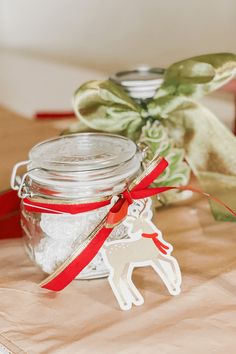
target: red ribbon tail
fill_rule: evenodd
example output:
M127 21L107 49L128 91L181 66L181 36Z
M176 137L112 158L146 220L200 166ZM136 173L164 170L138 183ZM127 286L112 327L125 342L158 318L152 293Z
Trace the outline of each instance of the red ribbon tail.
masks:
M157 165L153 167L154 168L150 170L148 174L144 176L140 182L131 190L134 191L145 189L148 188L153 181L164 172L165 168L166 169L168 165L167 159L166 161L165 158L161 157L157 163ZM151 165L156 163L156 161L154 161L150 163L149 170L151 167L153 166Z
M90 243L89 246L84 249L79 255L80 256L75 255L74 259L63 269L58 268L58 274L50 281L50 275L47 282L47 278L41 285L41 287L52 291L58 291L63 290L66 286L70 284L75 277L89 264L96 255L106 240L109 236L113 229L111 228L107 228L103 227L96 235Z
M233 215L236 217L236 212L221 200L209 194L208 193L190 186L181 186L177 187L170 187L171 189L175 189L183 191L192 191L192 192L200 194L217 203L222 206L226 209Z
M128 203L125 199L121 198L114 205L110 210L106 218L106 225L109 224L112 226L108 228L104 226L94 235L92 239L83 251L80 254L79 250L70 256L69 263L65 261L52 276L52 279L50 276L40 286L49 290L55 291L59 291L65 288L92 260L96 255L99 251L117 223L120 223L127 214L128 207Z

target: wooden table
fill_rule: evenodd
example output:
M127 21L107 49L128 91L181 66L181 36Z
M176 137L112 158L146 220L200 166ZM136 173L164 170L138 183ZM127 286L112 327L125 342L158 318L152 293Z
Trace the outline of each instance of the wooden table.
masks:
M75 281L61 293L52 293L38 287L38 283L46 276L27 257L24 250L22 239L10 239L0 241L0 344L12 353L43 354L112 354L151 354L155 353L172 354L212 354L235 354L236 308L236 268L235 247L236 233L235 224L215 222L210 214L208 203L197 196L187 202L158 210L154 218L167 241L171 242L175 249L173 254L178 260L182 270L183 280L182 293L175 297L170 296L158 276L149 268L137 269L134 274L134 281L144 296L145 302L143 306L134 308L126 313L119 310L106 279L86 281ZM5 125L1 140L2 186L7 187L11 166L14 162L27 158L27 151L32 144L57 133L58 129L50 123L36 123L21 120L12 113L2 109L0 112L1 126Z

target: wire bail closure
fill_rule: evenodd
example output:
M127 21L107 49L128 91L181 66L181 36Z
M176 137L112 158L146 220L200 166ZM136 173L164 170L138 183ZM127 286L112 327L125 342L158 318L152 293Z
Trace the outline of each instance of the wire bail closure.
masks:
M28 183L27 184L27 179L32 171L42 170L42 171L46 169L38 168L38 167L30 169L25 173L24 173L22 177L18 175L17 174L18 169L23 166L27 166L31 161L30 160L26 160L15 164L13 168L11 177L10 181L10 185L13 190L17 190L18 192L17 194L19 198L23 199L28 197L32 197L36 195L30 191L30 187Z

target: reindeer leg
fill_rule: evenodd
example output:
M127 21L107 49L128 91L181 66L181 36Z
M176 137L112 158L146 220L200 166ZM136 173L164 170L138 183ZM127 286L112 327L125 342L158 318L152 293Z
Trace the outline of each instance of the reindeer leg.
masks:
M130 294L130 298L132 298L132 303L137 306L142 305L144 302L144 300L141 294L138 290L136 286L134 284L132 280L132 276L133 268L129 263L127 263L124 268L123 272L122 273L122 278Z
M122 310L129 310L132 306L132 302L126 288L125 287L124 281L122 279L122 271L117 272L117 269L116 272L112 271L111 272L108 279L109 283L118 302Z
M180 292L181 281L182 283L181 274L181 273L178 262L177 261L173 256L165 256L161 254L159 254L158 257L162 264L163 266L165 263L169 264L172 271L173 281L175 285L179 290ZM167 271L168 273L168 268ZM170 275L170 272L169 273Z
M165 256L158 254L155 260L156 261L153 261L152 265L154 269L159 275L163 281L167 288L171 295L178 295L180 292L181 279L181 275L179 267L177 262L174 257L170 256ZM165 266L168 264L168 267Z

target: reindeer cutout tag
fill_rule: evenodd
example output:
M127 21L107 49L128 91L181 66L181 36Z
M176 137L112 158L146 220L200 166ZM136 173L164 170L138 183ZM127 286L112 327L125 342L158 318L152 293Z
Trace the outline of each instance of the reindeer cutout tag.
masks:
M161 231L152 223L151 199L136 200L129 208L127 217L123 223L127 226L128 230L129 239L107 242L102 249L103 258L110 272L108 279L110 285L121 309L126 310L131 309L132 305L142 305L144 301L143 297L136 287L132 280L132 272L135 267L140 267L151 266L160 277L166 286L171 295L177 295L180 293L181 279L181 272L177 260L170 255L173 249L172 245L163 240Z

